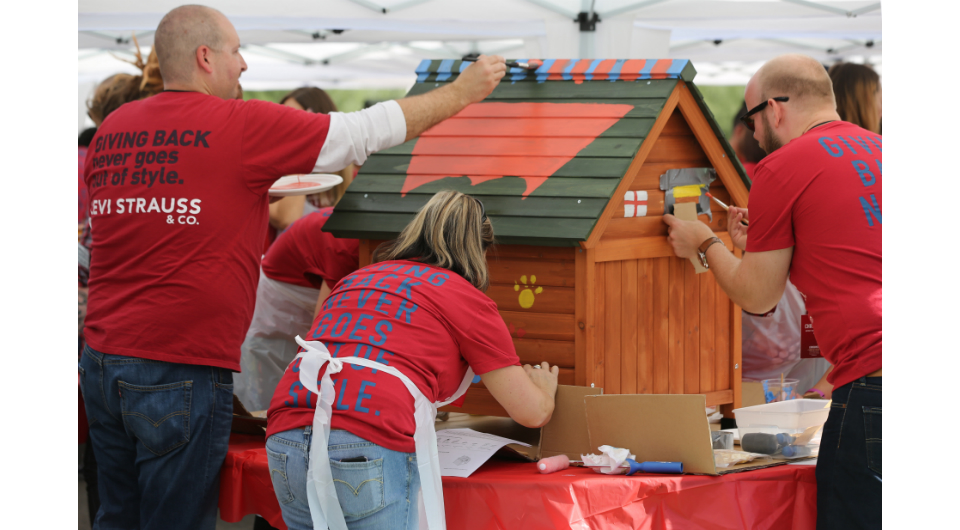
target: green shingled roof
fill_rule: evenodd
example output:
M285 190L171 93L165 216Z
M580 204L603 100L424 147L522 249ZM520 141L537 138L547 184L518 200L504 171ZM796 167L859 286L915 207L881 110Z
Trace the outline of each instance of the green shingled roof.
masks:
M622 66L633 66L637 73L591 74L583 61L547 62L534 73L513 68L490 96L416 139L370 156L323 228L339 237L365 239L393 239L435 192L452 189L473 195L483 202L499 243L559 246L575 246L586 240L678 82L687 83L719 138L723 135L691 80L696 73L688 61L647 61L646 72L640 71L644 61L617 61ZM410 96L424 93L453 81L464 64L459 61L426 61L418 68L419 80L409 92ZM737 160L726 141L721 140L731 160ZM750 185L740 163L734 163L746 184Z

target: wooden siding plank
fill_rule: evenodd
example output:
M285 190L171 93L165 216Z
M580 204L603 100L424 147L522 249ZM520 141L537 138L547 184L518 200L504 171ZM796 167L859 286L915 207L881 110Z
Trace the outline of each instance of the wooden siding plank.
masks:
M604 281L601 285L604 291L604 311L605 315L603 356L604 360L604 385L605 393L612 394L617 394L621 393L620 361L621 357L621 324L620 317L622 292L621 275L621 262L609 262L604 264Z
M641 259L636 261L638 267L637 280L637 319L636 323L637 353L637 393L646 394L653 393L655 325L655 321L664 320L654 317L653 307L654 289L653 282L655 259Z
M542 284L531 285L529 276L527 276L527 286L520 282L512 284L491 284L485 294L494 301L500 310L519 311L529 311L543 313L573 314L575 307L575 288L569 287L546 286ZM533 295L533 305L528 307L523 307L520 298L520 294L529 289ZM528 295L524 295L524 302L527 302ZM540 293L536 292L537 288L541 289Z
M578 145L584 141L567 137L557 138L531 137L513 137L504 143L502 136L489 138L479 137L448 137L443 143L433 142L425 142L416 150L418 155L471 156L481 153L495 152L499 156L568 156L573 148L577 158L601 158L605 157L618 158L632 158L642 142L642 138L598 138L581 149L572 146ZM412 155L416 146L417 138L403 144L380 151L376 155Z
M685 288L684 278L685 268L688 264L688 259L670 258L669 295L668 317L669 321L669 342L668 346L669 366L669 388L668 393L675 394L684 394L684 310Z
M668 162L709 160L698 142L697 138L693 136L662 136L657 139L655 147L649 154L647 161L654 163L661 163ZM712 167L711 163L700 167Z
M667 226L663 221L663 216L647 216L649 217L625 218L611 218L604 233L605 239L614 239L661 236L667 236ZM708 225L716 232L726 231L727 215L726 211L714 212L712 221L704 214L699 215L698 219Z
M673 111L678 100L678 93L671 93L665 104L663 113L658 117L647 138L634 158L624 176L612 194L613 197L621 197L629 189L637 174L645 163L653 144L650 139L656 140L668 118L667 114ZM611 201L598 219L595 227L585 245L585 249L595 247L606 230L615 209L620 205L615 201Z
M573 261L567 260L540 260L533 258L498 258L495 262L487 260L492 265L489 269L490 280L492 284L501 284L512 285L520 283L521 276L527 276L528 283L532 281L531 276L536 275L536 284L540 286L568 287L572 288L575 283L575 265ZM572 309L569 313L573 313Z
M513 343L522 364L538 364L546 360L552 365L556 364L562 368L568 368L572 369L576 366L575 359L574 343L570 341L560 341L519 338L513 338Z
M594 313L592 321L594 325L594 356L592 382L604 388L605 392L610 393L605 384L605 345L604 347L606 322L607 316L605 302L606 293L605 284L606 264L594 264L594 279L588 278L588 285L593 285L593 299Z
M617 98L667 98L677 85L677 80L662 80L643 81L629 82L586 82L579 84L572 82L560 82L500 83L484 101L509 100L528 100L537 98L560 99L588 99L592 101ZM416 83L406 95L410 96L425 93L451 83L443 82L433 82L431 83Z
M661 236L616 239L612 238L603 238L597 248L597 260L601 262L634 259L645 259L663 257L671 257L675 255L672 247L667 239ZM724 231L715 233L729 250L732 250L732 241L728 233Z
M730 312L732 304L726 294L715 281L715 300L716 306L715 323L716 375L715 389L722 390L730 388L730 374L731 370L730 355Z
M620 284L621 292L620 327L620 389L621 393L630 394L637 394L638 353L638 260L621 261L621 280Z
M447 177L413 188L407 192L405 196L420 195L428 195L427 199L439 191L452 189L480 197L491 196L515 196L519 201L528 184L519 177L510 176L486 181L474 186L469 177L462 177ZM609 199L619 183L618 179L610 178L570 177L548 178L534 192L536 197L549 197L598 198ZM352 193L394 193L398 200L402 200L401 191L407 175L392 175L370 174L361 171L360 175L353 181L348 189Z
M742 351L742 314L741 309L738 305L731 303L730 310L730 347L731 351L730 374L730 384L734 392L733 401L734 408L741 407ZM742 251L735 249L734 252L735 256L742 259Z
M638 98L607 98L603 100L601 104L626 104L631 105L635 108L622 117L627 118L656 118L660 115L665 99L657 97L655 98L643 98L642 96ZM597 103L596 99L558 98L531 98L524 101L528 102L569 103Z
M719 391L705 392L706 406L711 407L721 405L729 404L733 403L733 392L730 390L717 390Z
M657 163L649 162L644 165L631 185L630 190L638 190L659 189L660 183L660 176L670 169L713 167L707 158L703 158L698 160L680 160L669 162L661 162ZM711 187L711 193L713 193L713 187Z
M581 198L529 197L524 199L514 196L488 196L481 198L486 212L490 216L545 217L596 219L609 201L605 198ZM418 194L401 197L395 194L379 193L346 193L337 205L337 212L407 213L412 215L417 213L432 196Z
M699 321L700 317L699 298L699 277L689 260L684 260L684 297L683 301L684 331L684 393L692 394L699 393L699 367L700 361L699 348L700 344L699 335Z
M653 383L652 393L659 394L665 394L670 392L670 353L671 347L670 318L671 285L670 281L672 258L665 257L653 259L652 297L653 353Z
M660 136L692 136L693 132L680 112L674 111L671 115Z
M630 159L620 158L586 158L554 157L482 156L424 156L380 155L368 158L363 169L378 174L400 174L407 175L412 164L411 160L416 159L416 175L442 175L505 176L502 169L506 165L518 172L508 176L543 177L575 177L579 178L594 177L621 178L630 164Z
M587 386L587 352L589 336L586 329L587 318L587 294L590 288L587 279L587 252L581 248L575 250L575 290L575 315L576 327L575 332L576 386Z
M715 297L716 282L712 271L698 275L700 283L700 342L699 346L700 362L699 385L701 393L708 393L718 388L715 386L716 358L715 337L716 333L715 328L716 301Z
M506 311L501 310L500 314L508 328L512 337L517 338L541 339L563 341L574 341L574 315L560 314L552 314Z
M371 256L372 252L376 247L371 245L370 239L369 241L364 239L359 241L359 267L361 268L366 266L371 263Z
M561 260L574 260L577 253L576 249L568 248L555 248L527 245L516 245L496 244L487 251L487 259L489 264L494 264L497 259L504 258L556 259Z

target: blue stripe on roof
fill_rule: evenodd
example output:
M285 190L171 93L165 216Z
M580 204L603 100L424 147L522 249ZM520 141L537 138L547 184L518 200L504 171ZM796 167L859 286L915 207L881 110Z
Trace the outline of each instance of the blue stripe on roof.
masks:
M643 68L640 70L639 74L638 79L649 79L651 71L657 61L656 59L647 59L645 63Z
M619 79L620 71L622 67L626 60L624 59L618 59L612 67L608 75L608 81L615 81Z
M469 61L461 61L460 64L459 68L459 72L463 72L464 70L470 66L471 62Z
M593 73L596 68L604 59L595 59L588 68L585 73L585 80L593 80Z
M445 81L451 77L451 71L453 64L454 60L450 59L442 60L437 70L437 81Z
M679 77L683 70L689 62L688 60L680 59L674 59L671 65L668 69L666 73L669 75Z
M418 83L425 82L429 76L429 73L419 73L417 77L417 81Z
M572 70L576 65L579 61L579 59L571 59L568 65L564 69L562 73L562 78L565 80L572 80L572 76L571 74Z
M546 81L549 74L549 70L555 62L555 59L546 59L543 63L536 71L537 75L537 81L542 83Z
M522 80L528 76L531 72L525 69L516 67L512 67L508 69L508 73L512 74L511 79L513 82L517 81ZM528 63L530 59L516 59L515 61L519 63Z

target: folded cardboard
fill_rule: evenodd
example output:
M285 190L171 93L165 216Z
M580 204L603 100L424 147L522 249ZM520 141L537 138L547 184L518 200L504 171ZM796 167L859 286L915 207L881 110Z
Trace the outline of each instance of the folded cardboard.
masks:
M602 394L602 389L589 387L559 385L556 394L554 412L549 423L540 429L525 428L509 418L490 416L469 416L452 412L449 421L437 423L436 429L467 428L531 444L531 448L511 443L505 448L508 453L527 461L536 461L540 459L565 453L572 460L579 460L581 454L596 452L595 448L591 449L588 434L584 397Z
M637 456L636 461L660 461L683 462L685 474L719 475L785 464L786 460L779 458L769 458L719 469L715 464L710 433L711 427L705 415L705 396L701 395L614 395L584 396L589 445L594 448L604 445L627 448Z

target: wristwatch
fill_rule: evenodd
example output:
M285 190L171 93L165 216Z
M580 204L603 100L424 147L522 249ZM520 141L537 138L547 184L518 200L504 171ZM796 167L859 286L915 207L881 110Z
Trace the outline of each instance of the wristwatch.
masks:
M708 248L714 244L718 243L722 244L722 240L718 237L714 236L706 240L699 246L698 251L698 256L701 264L705 269L709 269L709 266L707 262L706 255Z

